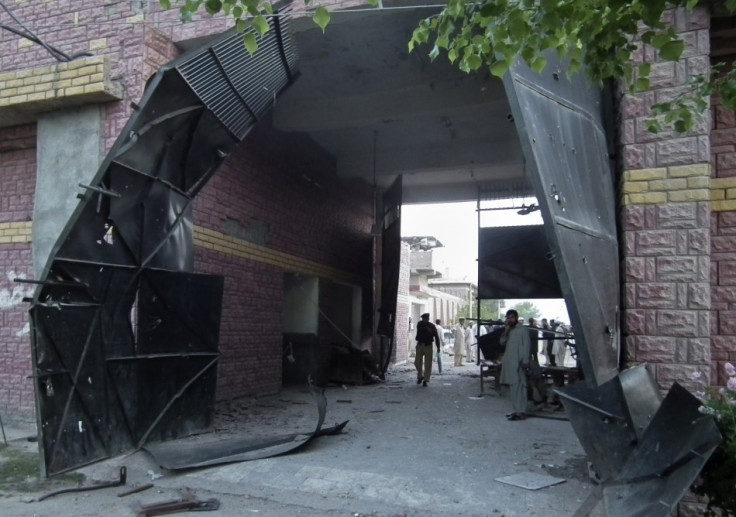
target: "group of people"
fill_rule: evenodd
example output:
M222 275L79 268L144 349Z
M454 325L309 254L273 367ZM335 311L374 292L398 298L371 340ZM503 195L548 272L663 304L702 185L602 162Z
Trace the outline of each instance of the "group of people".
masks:
M467 325L465 318L459 318L458 322L452 328L454 363L455 366L462 366L464 362L473 362L476 354L477 346L477 337L486 333L485 327L481 325L479 328L477 324Z
M522 420L526 417L527 402L535 389L543 401L547 399L546 382L541 373L538 355L540 337L543 341L542 354L547 357L547 364L551 366L564 365L566 350L566 341L564 337L570 332L562 323L552 320L542 319L540 328L532 317L527 325L521 324L517 310L511 309L506 312L504 328L499 341L505 347L500 376L500 384L508 386L513 410L505 416L511 421ZM417 370L417 383L427 387L431 376L433 344L439 354L443 343L442 335L443 330L438 319L434 325L429 321L430 313L425 313L418 324L416 338L417 344L415 366ZM471 361L472 345L477 346L477 336L485 334L485 327L466 327L464 318L460 318L458 323L453 328L455 366L462 366L464 357Z

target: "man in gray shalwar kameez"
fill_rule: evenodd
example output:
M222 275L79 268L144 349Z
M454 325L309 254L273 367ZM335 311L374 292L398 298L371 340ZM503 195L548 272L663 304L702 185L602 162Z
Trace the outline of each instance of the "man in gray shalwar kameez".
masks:
M508 420L520 420L525 418L527 401L526 386L527 375L530 365L531 341L527 329L522 325L518 325L518 312L512 309L506 312L506 327L500 339L501 344L505 346L500 379L500 383L510 387L510 397L512 402L513 412L507 415Z

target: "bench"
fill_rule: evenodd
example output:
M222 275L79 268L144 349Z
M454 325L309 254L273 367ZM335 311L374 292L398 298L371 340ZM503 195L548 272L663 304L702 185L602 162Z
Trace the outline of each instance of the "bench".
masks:
M499 388L498 381L500 374L501 366L501 362L482 359L477 362L480 367L480 396L483 396L484 392L484 378L493 376L494 380L494 386L497 390Z
M540 370L543 378L552 380L555 386L560 387L577 382L583 378L580 368L575 367L541 366ZM498 381L502 364L500 361L496 361L483 359L479 359L477 363L480 367L480 396L483 396L486 378L493 377L495 390L499 388Z
M567 384L572 384L583 379L583 377L581 369L576 367L572 367L550 366L541 366L541 373L543 377L552 379L555 386L561 387Z

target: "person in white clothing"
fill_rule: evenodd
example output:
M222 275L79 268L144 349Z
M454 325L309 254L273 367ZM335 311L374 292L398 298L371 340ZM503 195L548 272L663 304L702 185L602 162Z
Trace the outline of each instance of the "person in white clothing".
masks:
M473 362L477 357L477 349L478 337L486 334L487 332L486 328L483 324L479 326L477 323L473 323L471 330L471 354L470 358Z
M561 339L566 335L566 330L563 324L559 322L556 322L557 324L554 329L555 333L555 338L553 346L552 354L554 355L557 365L563 367L565 362L566 350L565 340Z
M475 343L475 337L470 325L468 325L464 330L465 358L466 362L470 362L474 361L473 346Z
M444 337L444 329L441 325L441 321L440 319L436 319L435 324L435 328L436 326L439 336L441 348L445 346Z
M454 366L462 366L465 348L464 341L465 339L464 318L460 318L453 328L454 347Z

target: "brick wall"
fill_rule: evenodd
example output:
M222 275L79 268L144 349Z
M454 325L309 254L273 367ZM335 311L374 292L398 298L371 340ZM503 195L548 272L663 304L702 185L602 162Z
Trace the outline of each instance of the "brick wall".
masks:
M195 200L194 214L196 247L195 267L198 272L222 274L226 277L221 338L218 398L271 393L279 389L281 382L281 325L284 272L293 271L360 285L369 290L372 264L372 242L369 234L372 220L372 192L364 185L342 181L335 176L333 160L313 143L278 133L264 126L256 129L231 159L216 174ZM362 309L370 314L371 305ZM364 334L372 330L364 326Z
M687 46L679 63L658 62L651 48L646 48L637 55L637 60L652 63L650 91L633 96L622 95L619 113L622 169L620 218L622 258L622 292L624 344L630 362L648 362L661 387L667 389L674 380L692 388L689 373L699 371L710 376L710 307L710 181L710 116L697 120L694 129L685 136L667 132L655 135L646 132L646 123L652 103L667 101L682 93L687 78L709 70L709 13L706 7L699 7L689 13L681 9L668 11L664 19L681 34Z
M284 271L299 271L370 288L372 249L369 235L372 213L370 191L362 184L337 181L331 159L307 141L258 129L196 202L195 217L197 224L195 256L197 271L222 274L226 277L219 387L219 398L276 391L280 383L280 314ZM13 121L3 114L3 120L14 125L61 105L17 98L11 88L30 87L53 99L67 97L83 103L122 99L105 103L101 147L104 153L113 145L132 112L131 102L139 101L148 77L181 52L173 43L218 33L230 28L228 20L199 15L194 23L181 25L177 10L162 12L156 2L120 2L104 5L92 0L14 3L10 8L17 17L32 26L39 37L70 55L89 51L92 55L61 64L42 47L5 31L0 32L0 69L3 74L5 104L12 104ZM28 243L12 243L30 228L14 226L19 222L31 222L33 190L18 193L13 189L29 186L19 182L0 191L0 223L10 223L0 228L0 245L4 265L18 265L16 273L30 272L31 260ZM19 128L0 133L3 180L22 163L29 179L35 179L35 131ZM19 378L2 379L3 389L31 372L26 337L5 336L0 344L27 363ZM30 407L30 382L27 388L10 390L24 400L18 407ZM98 82L110 96L103 99L86 97ZM7 323L10 327L27 318L24 308L11 310L14 320ZM370 335L370 305L365 300L364 331ZM13 290L4 277L0 288Z
M712 348L712 383L723 386L727 381L723 366L727 362L736 362L736 114L724 107L721 100L717 95L711 99L711 193L712 197L711 234L711 272L712 310L711 314ZM714 62L734 62L736 55L713 58Z
M0 366L0 412L5 419L30 419L33 415L33 385L29 377L31 370L28 306L22 301L23 297L30 296L33 290L30 285L13 282L14 278L32 278L32 266L30 241L35 175L36 152L35 145L35 126L21 126L8 129L0 129Z
M38 114L54 110L93 103L100 103L122 98L122 89L118 83L111 80L109 59L103 57L91 57L68 62L4 73L0 73L0 126L17 125L34 121Z
M220 357L218 367L217 399L224 400L246 395L263 395L279 392L281 385L281 319L283 288L283 271L274 267L245 260L222 253L197 247L195 251L195 264L197 273L215 274L225 276L222 317L220 332Z

